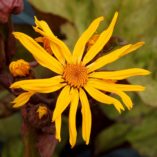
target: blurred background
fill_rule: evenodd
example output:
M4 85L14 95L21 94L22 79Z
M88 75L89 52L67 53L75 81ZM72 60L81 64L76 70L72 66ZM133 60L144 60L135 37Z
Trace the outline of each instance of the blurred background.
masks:
M135 84L140 84L146 86L146 90L143 92L130 94L133 100L134 106L131 111L126 111L119 115L113 107L95 103L91 104L93 118L91 139L90 144L86 146L81 137L81 117L79 113L77 118L78 124L78 137L77 144L71 151L68 141L68 120L66 116L63 118L62 137L62 141L57 145L53 155L53 157L122 157L157 157L157 68L157 11L157 0L74 0L24 0L24 9L20 14L11 16L12 26L11 28L15 31L19 31L24 32L34 37L38 36L33 32L32 25L34 25L34 15L41 19L47 21L54 33L68 45L72 49L75 42L93 19L99 16L104 16L105 20L98 31L100 31L109 24L116 10L119 12L119 17L114 32L111 44L111 46L120 45L124 43L134 43L140 41L144 41L145 45L135 52L109 65L105 68L109 70L113 70L131 68L135 67L148 69L152 72L150 76L132 78L125 81ZM19 110L12 110L10 106L13 96L0 83L0 153L2 157L20 157L24 156L24 151L23 140L21 137L21 132L22 118ZM16 46L16 52L11 60L14 60L22 58L28 61L32 61L32 56L23 48L21 44L17 43ZM44 68L38 67L33 69L34 73L39 77L45 77L45 71L49 75L47 71ZM1 32L4 31L4 24L0 24ZM12 45L9 49L13 52ZM1 12L4 8L0 8ZM30 156L35 157L35 155Z

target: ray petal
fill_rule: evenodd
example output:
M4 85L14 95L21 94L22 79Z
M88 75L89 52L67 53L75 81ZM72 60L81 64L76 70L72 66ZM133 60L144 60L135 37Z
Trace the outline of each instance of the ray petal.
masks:
M79 92L81 104L82 104L82 111L81 109L82 115L82 134L83 138L86 142L87 145L89 142L91 130L92 119L90 107L88 99L86 94L83 89L80 88L80 92Z
M139 42L134 44L129 48L129 49L122 54L121 53L121 57L131 52L135 51L135 50L140 48L140 47L144 45L144 42Z
M34 92L25 92L16 97L12 103L14 103L13 107L16 108L20 107L26 104L29 100L32 95L36 93Z
M69 141L71 145L71 147L75 147L74 146L76 142L77 135L76 124L76 114L79 100L79 96L78 91L77 89L73 88L71 93L72 95L71 94L72 98L70 107L69 116L69 131L70 137Z
M34 18L36 26L41 29L46 33L50 35L52 34L52 32L48 25L45 21L41 20L38 20L36 16Z
M61 74L62 74L63 70L63 67L57 60L44 50L44 48L39 45L34 39L27 35L23 33L19 32L15 32L13 33L16 39L17 38L23 45L34 57L37 61L38 63L47 68L51 70L56 73Z
M118 89L118 90L125 91L144 91L145 89L145 87L140 85L129 85L131 84L127 85L129 84L124 84L110 83L111 86ZM98 80L100 81L104 81L104 84L108 85L109 84L108 80L106 83L106 80ZM89 81L92 81L92 78L90 78Z
M147 70L138 68L133 68L131 69L122 70L116 71L106 71L98 72L94 72L89 75L89 77L95 78L106 79L116 80L120 80L135 76L147 75L151 73Z
M102 17L98 17L100 18L95 19L89 26L87 29L81 36L78 40L74 48L73 55L73 62L75 63L79 63L81 61L84 51L86 44L91 37L94 33L98 27L101 21L103 21L104 18Z
M124 109L123 105L118 101L118 100L107 95L93 87L89 85L88 86L88 82L84 87L86 91L87 91L90 96L99 102L104 103L109 105L113 104L116 109L117 109L120 114L122 109L123 111Z
M90 79L88 82L88 84L94 88L107 92L114 93L119 96L120 96L123 102L129 110L131 109L133 105L132 102L132 101L128 95L119 89L118 89L113 86L111 85L113 84L107 84L103 82L105 81L94 79Z
M55 139L58 139L60 143L61 139L61 134L60 136L61 132L61 115L58 117L57 118L55 121L56 133L55 137L57 138Z
M83 64L87 64L89 62L101 51L104 46L109 40L112 35L116 21L118 16L118 12L116 12L108 28L100 34L100 36L93 46L92 46L86 54L84 58L83 59Z
M61 76L56 76L51 78L45 79L38 79L28 80L24 80L13 83L10 87L11 88L15 88L13 89L20 88L27 91L32 91L42 93L48 93L53 92L60 89L61 88L65 86L65 83L60 83L63 82L63 78L62 80Z
M70 92L70 86L65 86L60 93L57 99L55 110L54 109L52 121L55 121L62 113L67 107L69 104L71 99Z
M35 42L36 41L40 43L44 42L43 41L43 37L39 37L35 38Z
M59 61L61 63L64 65L65 65L65 59L61 52L61 50L59 46L51 41L50 42L50 47L52 51L55 56Z
M118 84L115 84L111 85L118 89L124 91L144 91L145 89L145 87L140 85L132 85Z
M89 73L98 69L110 63L111 63L120 58L120 55L125 52L125 51L131 47L131 44L127 45L126 45L121 48L117 49L110 53L99 58L95 61L87 66L88 70Z
M55 52L58 56L62 57L63 56L69 64L71 61L71 57L72 57L71 53L69 49L64 43L65 42L63 42L55 36L51 30L46 22L42 20L39 21L36 17L35 19L35 22L37 26L38 27L33 27L35 31L48 38L55 44L55 48L52 50L56 50L56 52ZM63 60L63 59L64 58L60 59Z
M88 72L91 72L100 68L119 59L121 57L129 53L134 51L140 47L141 47L143 42L138 42L140 43L126 45L109 53L109 54L103 56L99 58L94 62L90 64L87 66L88 70Z

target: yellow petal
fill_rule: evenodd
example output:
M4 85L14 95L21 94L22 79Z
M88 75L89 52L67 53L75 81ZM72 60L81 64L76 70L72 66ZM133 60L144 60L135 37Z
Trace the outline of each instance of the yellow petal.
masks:
M45 79L38 79L28 80L24 80L13 83L10 87L11 88L21 88L27 91L32 91L42 93L48 93L53 92L57 90L58 90L66 85L65 83L60 83L63 82L63 78L62 80L61 76L56 76L51 78Z
M21 94L17 97L16 97L12 103L14 103L13 107L16 108L20 107L27 103L32 95L36 93L33 92L25 92Z
M89 75L89 77L104 79L120 80L135 76L146 75L150 74L151 73L147 70L138 68L134 68L130 69L115 71L106 71L98 72L94 72Z
M48 86L48 84L55 85L59 83L65 81L61 78L63 77L59 75L58 76L50 77L52 78L40 79L36 79L24 80L18 81L14 83L9 87L12 88L20 88L26 85L29 86L38 86L39 84L39 88L41 86L45 87L43 86Z
M61 116L59 116L55 121L56 133L55 137L56 135L56 139L58 139L60 143L61 139L61 135L60 137L61 131Z
M84 88L85 88L85 89L89 94L89 95L99 102L107 104L111 105L109 104L113 104L114 106L118 111L119 112L121 113L121 110L124 110L124 108L122 104L117 100L116 99L109 96L103 93L95 88L91 87L93 86L88 85L88 83L87 83Z
M80 93L79 91L80 96L80 100L82 105L82 111L81 109L82 115L82 134L83 138L86 142L87 145L89 142L91 130L91 124L92 120L90 107L88 99L86 94L83 89L80 88Z
M57 99L55 110L54 109L52 121L55 121L62 113L67 107L69 104L71 99L70 92L70 86L67 86L63 88L59 95Z
M38 37L34 39L36 40L35 41L39 42L40 43L44 42L43 37Z
M88 82L88 84L94 88L107 92L114 93L119 96L120 96L123 102L129 110L131 109L133 105L131 100L129 96L125 93L122 91L118 89L113 86L111 85L113 84L107 84L103 82L105 81L94 79L90 79Z
M63 73L63 66L53 57L48 53L33 39L27 35L23 33L17 32L15 32L13 33L16 38L21 42L26 49L30 51L30 52L34 57L37 61L38 63L47 68L51 70L56 73L61 74Z
M37 26L38 27L33 27L35 31L39 33L44 36L48 37L52 42L53 43L58 46L59 50L56 49L54 49L58 51L57 52L53 52L53 53L57 53L56 54L60 52L62 54L59 56L64 56L64 60L65 58L67 62L70 63L71 63L72 56L70 51L66 45L61 40L56 37L50 29L47 23L46 22L41 20L40 22L37 18L35 18L35 22ZM62 59L63 61L63 58Z
M103 31L100 36L96 42L89 50L85 56L83 60L83 64L87 64L89 62L101 51L104 46L109 40L112 35L115 24L118 16L118 12L116 12L111 22L111 23L107 29L108 30Z
M133 45L126 51L122 54L120 55L123 56L129 53L134 51L144 45L144 42L139 42Z
M108 54L101 57L94 62L87 66L88 70L88 72L91 72L100 68L106 65L115 61L121 57L131 52L135 51L135 50L143 45L143 42L138 42L138 43L131 45L133 44L126 45L121 48L117 49L112 52L111 52Z
M76 88L73 88L71 94L72 98L70 107L69 116L69 131L70 137L69 141L71 145L71 147L75 147L74 146L76 142L77 135L76 124L76 114L79 100L79 96L78 91Z
M73 55L73 62L75 63L79 63L81 61L84 51L86 44L91 37L94 33L98 27L101 21L103 21L104 18L102 17L98 17L100 18L95 19L90 25L87 29L81 36L78 40L74 48Z
M118 89L124 91L144 91L145 89L145 87L140 85L132 85L118 84L113 84L111 85Z
M120 58L120 55L125 52L125 51L131 47L131 44L124 46L121 48L117 49L110 53L99 58L95 61L87 66L88 70L89 73L102 67L106 65L107 64L111 63Z
M65 59L61 52L61 51L60 47L51 41L50 42L50 46L53 53L58 60L58 61L64 65L65 63Z
M45 33L50 34L51 36L52 32L48 25L45 21L41 20L39 21L36 16L34 17L36 26L45 31Z

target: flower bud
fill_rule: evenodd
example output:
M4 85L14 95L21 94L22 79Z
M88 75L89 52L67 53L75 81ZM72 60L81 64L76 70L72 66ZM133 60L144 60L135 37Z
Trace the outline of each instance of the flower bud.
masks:
M22 77L28 75L30 71L30 67L29 63L22 59L16 61L14 61L10 63L9 68L9 69L11 73L14 77L21 76Z
M23 4L23 0L0 0L0 22L3 23L7 23L8 19L11 13L12 14L16 14L20 13L23 9L24 5Z
M89 40L87 43L87 49L90 49L95 43L99 37L101 35L97 34L94 34Z
M44 48L48 53L52 55L53 54L51 48L50 44L50 40L48 38L44 37L39 37L35 39L37 42L42 43Z
M37 110L37 111L39 115L39 119L40 119L44 116L47 115L48 111L47 107L42 105L40 105L38 109Z
M25 120L28 124L29 125L33 128L41 130L42 132L53 133L54 133L55 130L54 125L51 121L52 117L52 113L51 111L46 104L41 103L37 104L32 104L30 103L25 106L26 111L24 115L23 113L23 116Z

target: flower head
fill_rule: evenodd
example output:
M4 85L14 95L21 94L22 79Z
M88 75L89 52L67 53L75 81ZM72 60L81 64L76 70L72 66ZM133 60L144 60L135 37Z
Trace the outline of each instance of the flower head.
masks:
M28 75L30 71L30 67L29 63L22 59L19 59L19 60L11 62L9 66L9 69L11 73L14 77L19 76L24 76Z
M46 52L44 48L39 45L36 41L27 35L19 32L14 33L15 36L30 52L38 62L38 63L56 73L56 76L50 78L42 79L25 80L16 82L11 85L11 88L21 88L26 91L24 104L20 102L18 97L22 95L18 96L14 101L15 107L24 105L34 93L47 93L54 92L58 90L61 90L56 102L56 106L53 114L52 121L54 121L56 126L56 137L60 142L61 138L60 136L61 124L61 117L64 110L70 105L69 118L69 125L70 143L72 147L75 145L77 136L76 123L76 116L77 108L80 101L82 110L82 135L87 145L89 142L91 129L92 119L87 93L91 97L99 102L109 105L113 104L116 109L120 112L125 109L120 101L104 93L111 92L116 94L121 98L123 103L128 109L132 109L132 102L129 96L124 91L143 91L145 87L138 85L133 85L117 84L116 81L139 75L148 75L150 72L146 70L137 68L127 69L116 71L112 71L98 70L106 65L115 61L121 57L137 49L143 45L143 42L139 42L135 44L130 44L126 45L107 54L93 61L96 55L101 51L104 46L109 40L112 35L113 31L118 15L118 13L116 12L108 28L102 32L96 40L94 44L85 52L85 47L87 43L91 38L95 32L100 23L105 18L101 17L96 19L91 23L87 29L81 36L78 40L76 44L72 53L66 45L54 35L45 21L40 21L35 18L36 27L34 27L34 30L50 40L51 48L53 52L53 56Z

